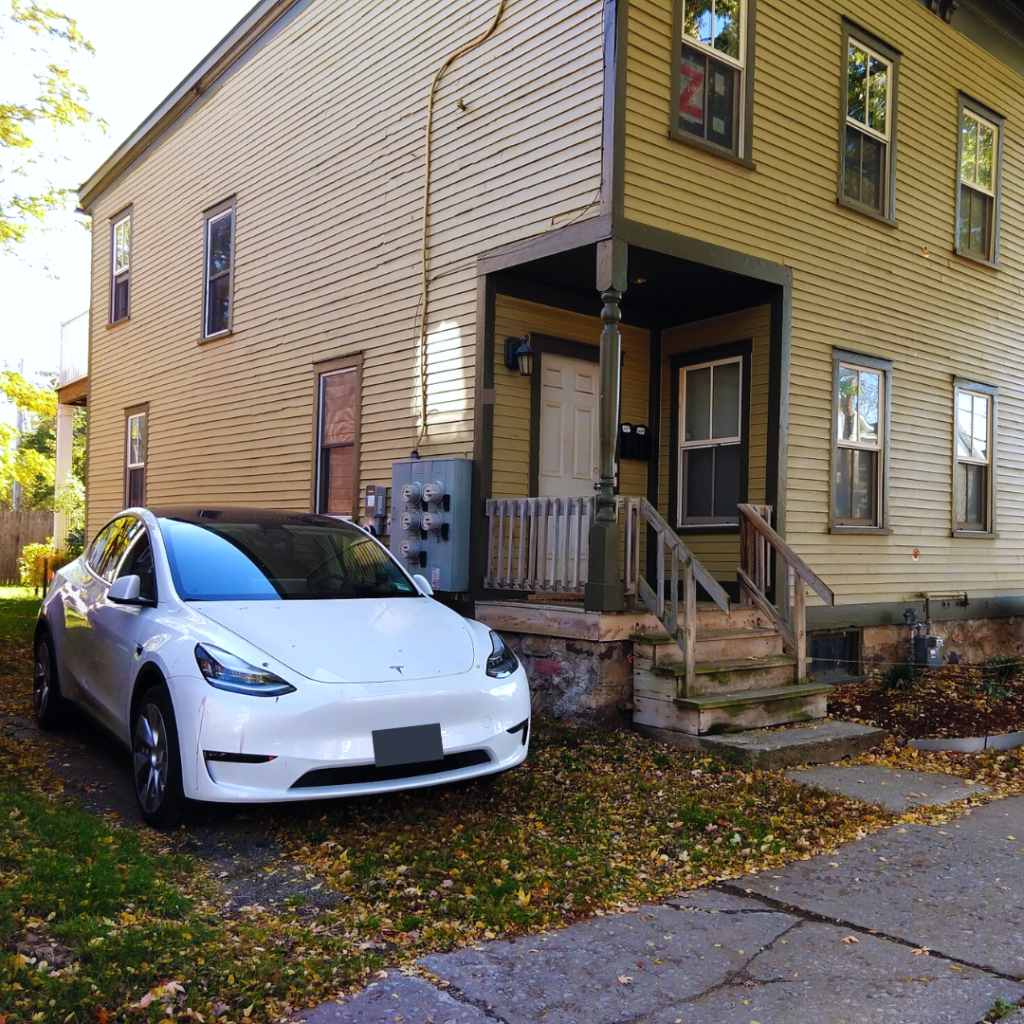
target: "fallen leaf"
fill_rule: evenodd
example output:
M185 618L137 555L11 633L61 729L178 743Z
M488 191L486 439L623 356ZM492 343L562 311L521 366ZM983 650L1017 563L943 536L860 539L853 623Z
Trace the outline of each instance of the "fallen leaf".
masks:
M847 944L859 944L859 939L852 935L849 935L842 938L842 941Z

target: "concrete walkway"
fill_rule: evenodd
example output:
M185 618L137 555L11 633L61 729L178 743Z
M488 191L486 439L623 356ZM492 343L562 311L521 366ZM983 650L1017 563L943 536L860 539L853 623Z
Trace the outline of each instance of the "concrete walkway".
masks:
M329 1002L308 1014L310 1024L792 1024L978 1024L1000 999L1014 1004L1024 992L1024 796L993 803L944 826L896 827L827 855L634 913L592 919L563 930L426 958L422 963L443 981L440 989L419 978L390 976L346 1005Z

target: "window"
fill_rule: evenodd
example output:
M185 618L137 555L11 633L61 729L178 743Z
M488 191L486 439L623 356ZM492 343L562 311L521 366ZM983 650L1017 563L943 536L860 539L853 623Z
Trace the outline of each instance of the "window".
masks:
M352 364L318 372L317 490L315 508L318 513L350 517L356 516L358 473L357 445L360 387L358 366Z
M147 426L148 413L144 411L130 411L126 420L126 440L125 501L126 507L143 507L146 499Z
M233 200L219 206L205 215L204 325L203 336L209 338L230 331L232 321L232 306L234 219L235 209Z
M957 230L956 249L958 253L992 263L997 263L997 234L1001 161L1002 119L961 96L960 111L959 165L957 205Z
M991 535L993 531L993 480L996 398L996 388L963 381L956 381L954 387L953 531L956 535L971 534Z
M843 86L844 117L840 150L839 202L890 221L895 216L895 142L897 79L899 55L879 41L844 22L844 63Z
M131 232L131 212L117 218L112 222L111 233L111 293L110 322L115 323L130 316L130 254Z
M157 597L154 560L148 533L140 521L140 529L133 532L128 550L117 571L116 578L128 575L138 575L140 582L140 597L144 600L155 601Z
M887 421L891 365L888 361L836 352L834 356L834 438L832 462L832 526L840 528L880 529L885 527L885 489L887 466Z
M753 88L752 65L747 56L752 52L752 40L754 0L676 0L677 38L681 41L677 64L674 70L676 107L671 122L671 136L717 151L730 153L744 161L749 160Z
M103 529L91 546L88 558L88 563L93 572L108 583L112 583L117 577L126 554L141 534L145 534L145 528L141 521L130 515L117 518Z
M738 523L737 505L742 501L744 456L743 431L743 360L739 357L682 368L679 372L679 449L677 526L731 525Z

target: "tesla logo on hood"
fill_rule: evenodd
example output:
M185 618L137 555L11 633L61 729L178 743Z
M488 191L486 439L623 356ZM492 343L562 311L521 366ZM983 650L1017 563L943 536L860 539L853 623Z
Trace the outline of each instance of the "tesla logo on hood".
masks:
M402 675L404 666L400 665L392 665L391 668L395 670Z

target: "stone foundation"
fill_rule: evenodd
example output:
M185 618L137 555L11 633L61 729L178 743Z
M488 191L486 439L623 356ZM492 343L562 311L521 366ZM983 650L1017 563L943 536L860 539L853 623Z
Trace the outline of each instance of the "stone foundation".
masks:
M932 633L943 638L942 657L943 664L959 662L978 665L993 655L1002 654L1024 653L1024 618L1010 617L940 621L933 622ZM863 628L862 656L865 673L870 672L873 664L912 661L911 630L905 626L888 625Z
M627 640L603 641L503 632L503 637L521 659L530 680L533 712L578 725L614 727L628 723L632 697L632 642Z

